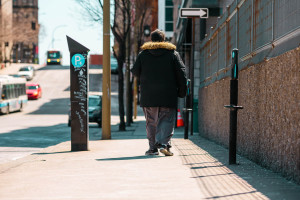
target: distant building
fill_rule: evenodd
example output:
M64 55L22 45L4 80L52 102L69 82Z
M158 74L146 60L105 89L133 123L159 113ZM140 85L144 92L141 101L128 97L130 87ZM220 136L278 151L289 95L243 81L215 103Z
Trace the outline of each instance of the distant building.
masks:
M10 60L10 54L12 46L12 1L10 0L1 0L0 3L0 63L7 62L11 61Z
M0 62L11 62L15 63L19 62L26 63L38 63L38 37L39 33L38 14L38 0L0 0L0 19L1 23L0 34Z
M158 28L166 33L166 39L170 41L173 36L174 30L174 23L173 10L175 10L174 4L173 2L177 3L175 2L177 1L169 0L159 0L158 3Z
M190 79L190 65L194 62L194 98L197 99L198 95L197 91L200 85L199 76L200 78L200 44L203 39L211 32L212 28L216 25L218 21L218 17L222 15L226 11L226 7L231 4L234 0L209 0L211 1L203 0L173 0L174 4L173 17L173 36L171 42L176 44L178 50L182 56L185 63L187 67L187 74ZM193 50L192 47L192 19L184 18L179 18L179 8L208 8L209 12L209 18L205 19L201 19L199 18L195 19L195 38L194 45L195 43L194 56L194 61L191 56Z

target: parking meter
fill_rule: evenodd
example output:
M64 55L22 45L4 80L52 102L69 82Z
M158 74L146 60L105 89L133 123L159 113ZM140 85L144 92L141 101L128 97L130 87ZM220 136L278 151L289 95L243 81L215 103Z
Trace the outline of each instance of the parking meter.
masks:
M88 135L89 137L88 120L89 115L88 112L88 93L89 89L88 72L88 66L87 57L89 49L78 43L78 42L67 36L67 40L69 48L70 54L70 90L71 112L71 151L84 151L88 150Z

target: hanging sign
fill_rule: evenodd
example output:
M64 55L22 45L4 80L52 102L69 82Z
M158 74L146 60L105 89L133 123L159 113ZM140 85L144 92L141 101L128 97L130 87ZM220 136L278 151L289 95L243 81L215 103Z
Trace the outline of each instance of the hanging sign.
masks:
M180 12L180 18L199 17L200 18L208 18L209 13L208 8L181 8L179 14Z

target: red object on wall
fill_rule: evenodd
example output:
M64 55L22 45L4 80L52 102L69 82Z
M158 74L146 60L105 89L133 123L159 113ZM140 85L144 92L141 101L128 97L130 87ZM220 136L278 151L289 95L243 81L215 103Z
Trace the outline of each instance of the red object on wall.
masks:
M91 56L90 54L89 64L92 65L103 65L103 55L92 54Z

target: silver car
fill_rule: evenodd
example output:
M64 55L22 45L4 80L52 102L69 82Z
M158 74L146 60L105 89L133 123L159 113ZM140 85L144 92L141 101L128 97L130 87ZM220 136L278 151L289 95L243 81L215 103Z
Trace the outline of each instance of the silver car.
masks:
M26 78L27 82L28 80L32 80L35 74L35 70L33 66L24 66L20 68L18 74L17 74L18 76Z

